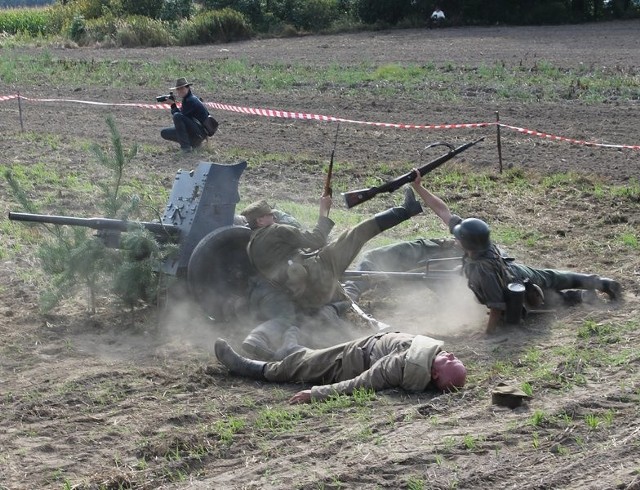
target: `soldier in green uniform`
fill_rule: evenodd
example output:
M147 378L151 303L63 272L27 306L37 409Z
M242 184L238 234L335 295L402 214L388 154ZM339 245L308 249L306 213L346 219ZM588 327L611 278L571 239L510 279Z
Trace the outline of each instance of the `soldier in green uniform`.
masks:
M413 192L407 187L405 191L405 200L402 206L394 207L358 224L354 227L341 233L333 242L327 244L327 238L334 224L328 217L332 201L330 196L321 196L318 222L313 230L306 231L290 226L275 223L271 208L263 201L252 204L243 213L253 231L247 249L250 261L260 274L282 290L288 291L302 308L318 308L339 298L340 287L339 279L367 241L382 232L422 212L421 206L415 199Z
M542 302L545 295L556 293L560 294L565 290L598 290L606 293L612 301L620 298L622 291L620 283L612 279L604 278L594 274L586 274L550 269L539 269L516 263L511 259L506 258L491 240L489 226L482 220L475 218L464 219L452 213L444 202L421 185L421 177L416 170L417 177L411 184L427 206L435 212L448 227L465 251L463 268L470 288L480 303L489 307L489 317L486 331L491 332L501 323L508 306L509 295L507 287L511 282L529 283L537 306Z
M250 278L249 283L248 306L251 313L259 323L246 337L242 344L243 350L253 358L258 360L271 361L283 359L289 352L300 348L300 344L309 345L309 331L319 324L328 326L337 331L344 330L345 322L340 316L344 313L342 304L331 304L309 310L302 310L296 303L289 292L277 287L259 274ZM295 218L282 210L272 209L275 223L288 225L302 229L300 222ZM245 215L235 215L234 225L250 226ZM250 218L255 219L251 211L256 208L255 203L244 211ZM257 208L270 209L266 201L261 201Z
M319 350L301 349L289 355L279 362L265 362L252 360L238 355L223 338L215 342L215 353L218 360L234 374L260 380L275 382L298 382L315 384L311 389L300 391L290 399L290 403L304 403L328 398L337 394L350 394L357 389L364 388L376 391L397 387L413 392L421 392L432 386L440 390L445 391L463 387L466 380L466 370L462 362L453 355L442 349L443 342L426 336L395 332L377 334Z

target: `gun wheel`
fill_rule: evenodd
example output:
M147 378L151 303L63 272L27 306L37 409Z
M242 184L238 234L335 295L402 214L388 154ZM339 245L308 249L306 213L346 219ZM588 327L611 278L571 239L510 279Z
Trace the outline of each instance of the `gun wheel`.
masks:
M215 320L225 322L233 319L241 305L246 305L248 293L248 279L253 273L253 268L250 264L246 249L252 231L246 227L234 226L227 226L215 230L204 237L194 249L189 261L187 271L187 280L191 294L204 311Z

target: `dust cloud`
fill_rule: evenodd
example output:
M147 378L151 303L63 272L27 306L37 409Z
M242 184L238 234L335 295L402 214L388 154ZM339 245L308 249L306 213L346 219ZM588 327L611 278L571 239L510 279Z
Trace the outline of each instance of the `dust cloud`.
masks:
M422 283L400 284L394 288L392 297L383 308L376 309L375 314L376 318L389 324L395 329L410 333L427 335L439 338L444 336L453 337L483 331L486 323L487 308L479 304L463 278L456 278L426 285Z

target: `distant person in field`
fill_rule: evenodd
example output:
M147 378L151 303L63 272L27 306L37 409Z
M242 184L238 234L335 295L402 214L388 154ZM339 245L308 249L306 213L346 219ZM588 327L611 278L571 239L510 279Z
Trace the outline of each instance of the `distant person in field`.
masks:
M165 128L161 130L161 137L166 140L173 141L179 143L182 152L189 153L195 148L201 146L207 135L204 125L209 113L202 101L198 97L194 95L190 89L191 85L186 78L182 77L177 79L175 86L170 89L171 91L167 101L171 104L171 113L174 126ZM176 97L181 100L181 106L178 108Z
M445 15L444 13L439 6L436 6L433 12L430 17L430 23L433 25L438 25L442 24L445 20Z
M313 384L312 388L297 392L288 402L292 403L305 403L324 399L341 394L350 395L357 389L370 389L376 391L398 387L410 392L422 392L432 387L442 391L447 391L463 387L466 380L466 368L458 358L442 349L443 342L426 336L395 332L376 334L323 349L314 350L302 348L292 353L280 361L274 362L257 361L238 355L223 338L215 342L215 356L233 374L259 380L286 383L298 382Z
M612 300L619 300L622 294L620 282L593 274L587 274L551 269L538 269L517 263L511 258L505 257L501 251L490 239L490 229L487 223L477 218L463 218L452 213L443 201L422 186L420 173L416 170L416 177L412 185L424 202L448 227L464 251L463 268L469 287L475 295L478 301L489 309L487 332L492 332L501 324L511 298L508 288L509 284L520 283L527 288L526 298L533 308L544 304L546 295L558 295L566 299L566 290L582 293L574 290L602 291ZM583 297L580 293L577 302Z

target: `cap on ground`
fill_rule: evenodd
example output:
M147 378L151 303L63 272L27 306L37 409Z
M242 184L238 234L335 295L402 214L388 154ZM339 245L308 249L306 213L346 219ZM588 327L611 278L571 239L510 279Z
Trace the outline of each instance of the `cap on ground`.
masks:
M522 404L523 400L527 400L531 397L525 393L525 392L514 386L508 385L500 382L492 392L492 403L496 405L512 408L516 408Z

